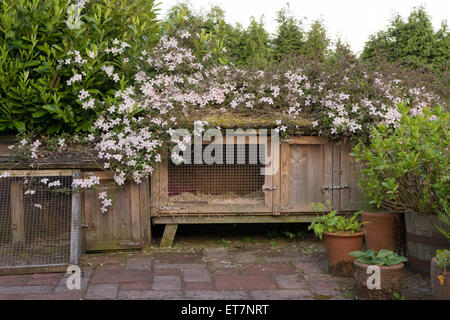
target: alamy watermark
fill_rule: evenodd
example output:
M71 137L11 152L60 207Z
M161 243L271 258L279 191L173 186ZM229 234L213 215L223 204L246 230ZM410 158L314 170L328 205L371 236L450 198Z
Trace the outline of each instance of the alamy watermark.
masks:
M66 285L69 290L80 290L81 288L81 268L76 265L70 265L67 269L66 274L70 275L69 276L66 281Z
M367 267L366 273L370 275L367 279L366 285L369 290L374 290L372 289L380 290L381 288L381 271L379 266L375 265L369 265L371 266Z
M225 136L220 129L209 129L203 130L203 123L196 123L193 134L185 129L171 130L171 141L177 144L171 149L171 160L176 164L205 164L209 165L216 164L261 164L261 175L275 175L279 169L279 154L280 142L278 130L274 129L270 130L270 136L268 129L226 129ZM246 144L249 151L247 154L246 150ZM226 150L224 156L224 145Z

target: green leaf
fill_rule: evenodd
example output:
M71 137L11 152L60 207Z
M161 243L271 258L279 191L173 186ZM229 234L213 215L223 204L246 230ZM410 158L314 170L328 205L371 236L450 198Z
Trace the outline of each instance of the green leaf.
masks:
M366 253L363 251L352 251L354 252L350 252L348 255L359 258L360 257L365 255Z
M32 115L34 118L38 118L43 116L47 114L48 114L48 112L41 110L42 111L38 111L32 114Z
M15 128L19 130L20 131L24 131L26 128L25 123L21 121L13 120L12 121L13 123Z
M384 249L382 249L378 252L377 257L384 258L394 254L394 252L390 250Z

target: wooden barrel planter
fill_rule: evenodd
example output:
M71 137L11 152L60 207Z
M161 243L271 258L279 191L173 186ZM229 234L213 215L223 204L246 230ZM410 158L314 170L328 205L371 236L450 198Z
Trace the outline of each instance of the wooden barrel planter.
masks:
M444 227L442 223L437 215L427 215L414 212L405 213L406 234L407 244L408 266L413 270L425 275L430 275L430 266L432 258L436 255L436 249L450 249L450 243L439 231L436 226Z

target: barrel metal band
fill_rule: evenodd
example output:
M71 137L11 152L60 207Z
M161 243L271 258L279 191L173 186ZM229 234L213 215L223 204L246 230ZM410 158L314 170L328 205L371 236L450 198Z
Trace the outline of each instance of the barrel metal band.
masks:
M450 241L443 239L428 237L418 235L407 232L406 234L407 238L407 240L423 244L440 247L450 247Z
M408 263L409 267L415 271L425 275L429 275L431 265L431 261L420 259L412 256L408 256Z

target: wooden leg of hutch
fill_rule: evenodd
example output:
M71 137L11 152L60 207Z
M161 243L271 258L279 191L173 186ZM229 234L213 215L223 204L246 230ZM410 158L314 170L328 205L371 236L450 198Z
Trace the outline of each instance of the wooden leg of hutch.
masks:
M163 235L161 240L160 247L171 247L173 243L176 233L178 226L178 224L166 224L165 227Z

